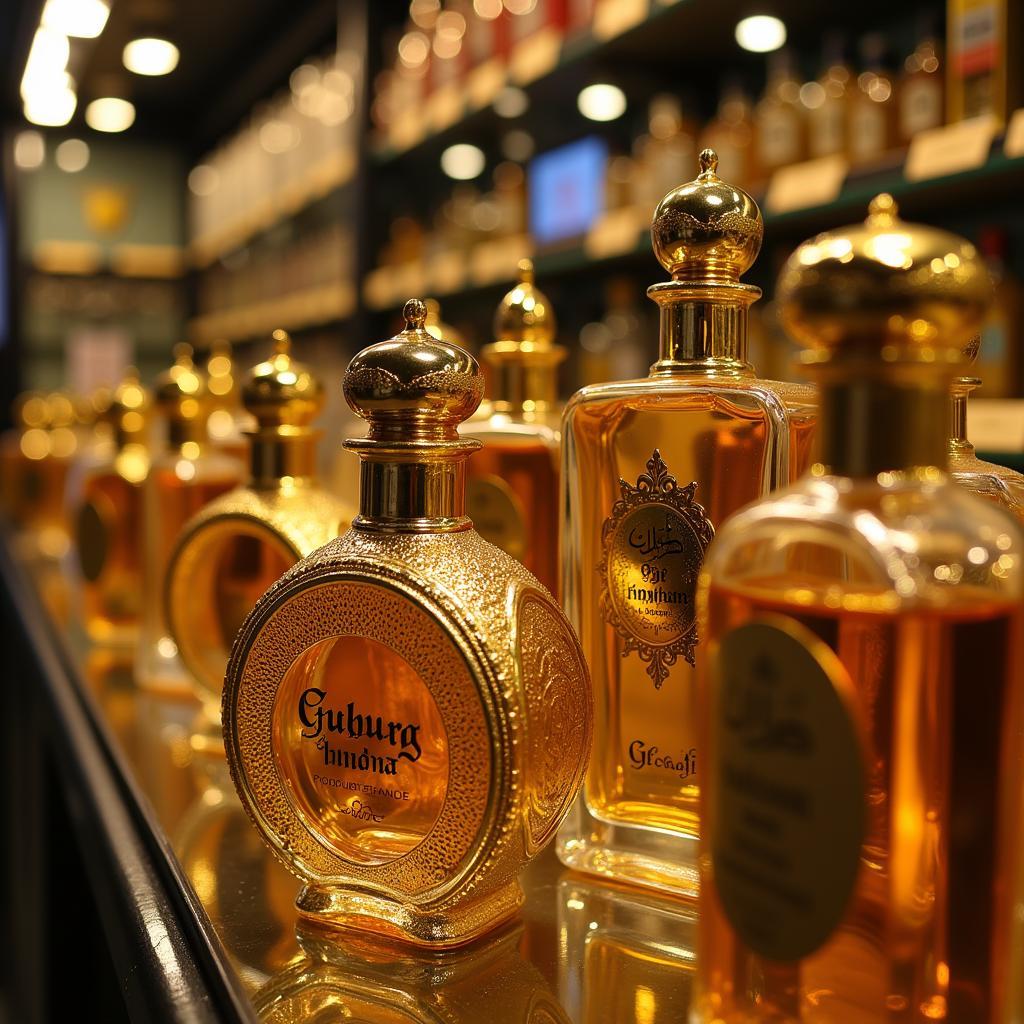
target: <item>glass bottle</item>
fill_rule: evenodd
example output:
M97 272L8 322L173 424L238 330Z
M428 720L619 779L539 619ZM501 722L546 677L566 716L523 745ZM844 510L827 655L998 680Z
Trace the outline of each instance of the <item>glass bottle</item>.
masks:
M465 423L465 432L483 442L467 469L467 507L477 533L523 563L553 593L557 593L557 497L561 407L557 395L557 368L568 352L554 343L555 322L550 302L534 285L532 261L524 259L519 262L519 283L501 299L494 321L495 341L483 349L489 395L474 417Z
M424 302L408 301L405 331L356 355L343 378L346 401L369 423L368 437L346 442L362 459L360 510L349 531L299 563L262 598L237 635L226 677L222 714L227 755L240 796L272 850L305 882L297 902L299 913L333 926L351 926L425 946L459 946L514 915L522 900L517 873L550 840L576 792L589 754L592 718L588 677L578 642L562 612L530 572L476 534L465 512L465 462L480 442L458 436L458 425L475 411L483 395L480 371L470 354L426 332Z
M724 85L716 115L705 127L701 137L703 147L712 149L718 154L721 173L724 180L731 181L743 188L750 187L757 176L754 141L754 122L750 99L740 83L728 80Z
M154 385L154 405L166 423L166 439L153 456L143 489L143 614L140 640L136 659L138 684L148 690L171 696L192 697L193 687L168 628L163 598L168 562L182 527L213 499L237 486L244 474L243 465L211 444L206 430L210 403L204 376L194 365L191 347L184 344L175 347L175 363Z
M807 387L758 379L746 358L746 313L761 291L738 280L758 255L763 228L760 210L747 194L718 178L714 151L700 154L700 177L666 195L655 212L652 229L653 249L672 279L647 291L660 310L660 357L644 379L584 387L567 405L562 428L562 601L581 639L591 673L595 702L595 749L582 794L559 834L558 853L566 865L691 895L696 889L697 794L703 756L698 747L693 703L695 665L704 657L695 621L696 580L705 551L720 523L743 505L794 478L807 465L815 417L813 392Z
M754 108L754 118L758 171L767 178L777 169L803 160L806 152L806 135L805 112L800 100L800 83L795 74L792 58L786 51L777 51L770 60L768 76L764 95Z
M912 53L904 60L904 70L899 82L898 97L899 103L898 132L901 143L909 144L915 134L943 125L945 112L944 79L945 70L940 59L940 45L929 24Z
M810 157L816 158L845 153L847 148L847 127L853 76L844 58L844 49L842 40L836 36L828 40L825 51L826 68L817 81L817 89L800 90L802 94L813 98L814 102L808 104L808 152Z
M99 446L74 469L78 481L74 514L77 564L80 583L82 623L91 642L108 646L126 646L136 642L142 610L142 557L139 543L142 532L142 493L150 462L148 438L150 396L132 367L115 390L103 418L111 433L111 444Z
M948 233L900 221L890 196L875 198L867 222L820 236L800 246L784 268L777 288L783 324L806 347L822 389L818 459L803 481L747 508L719 531L700 580L700 619L709 652L699 700L707 773L703 776L698 984L693 1024L746 1022L987 1021L999 997L993 990L1002 956L992 932L1005 907L1006 872L996 850L1001 786L1007 787L1022 725L1016 692L1024 675L1024 536L1010 515L952 483L944 473L950 380L963 363L962 348L977 331L991 290L983 264L969 242Z
M242 405L238 378L230 342L222 338L213 342L205 362L205 369L211 409L207 426L210 441L228 454L244 462L248 461L249 455L247 435L253 428L252 420Z
M994 299L982 328L979 362L980 375L985 381L986 397L1014 397L1021 394L1021 346L1024 341L1024 331L1021 326L1024 309L1024 288L1019 278L1012 273L1008 249L1008 235L1004 227L992 225L982 229L979 234L978 247L983 256L994 285Z
M857 84L850 97L848 151L851 163L855 165L870 163L881 159L895 145L897 126L897 113L896 96L891 76L885 66L885 42L881 35L869 35L864 38L861 48L864 70L858 75Z
M320 488L316 468L318 432L310 427L325 404L322 385L312 371L292 357L290 337L282 329L273 333L274 350L270 358L256 365L243 380L241 404L257 425L245 443L250 453L248 482L209 503L182 528L167 566L164 613L171 636L213 720L218 720L225 668L234 636L258 599L288 568L346 528L353 515L340 501Z
M951 388L951 426L948 447L948 469L954 480L962 486L1006 508L1024 522L1024 475L1009 468L981 460L975 455L975 447L967 437L967 406L970 393L983 384L981 378L965 376L954 378ZM977 358L982 339L979 335L965 349L965 354L971 364Z

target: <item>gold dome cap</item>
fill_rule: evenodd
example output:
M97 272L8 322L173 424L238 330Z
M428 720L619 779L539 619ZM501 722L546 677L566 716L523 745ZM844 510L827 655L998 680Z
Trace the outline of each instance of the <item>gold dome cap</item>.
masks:
M798 247L786 263L779 280L778 299L782 323L794 338L811 350L809 361L865 357L884 362L963 364L980 326L992 293L987 268L973 245L963 238L937 228L901 221L893 198L884 192L871 201L867 221L822 234Z
M257 421L258 429L272 429L284 426L307 428L322 411L325 396L322 383L310 368L294 358L291 353L291 340L286 331L278 329L272 333L274 348L271 357L250 369L242 385L242 405Z
M204 376L194 363L192 347L184 342L174 346L174 364L157 378L153 391L155 404L171 421L184 422L204 420L208 412L207 405L208 393Z
M370 442L387 440L410 442L458 441L457 427L477 409L483 395L483 380L478 363L468 352L445 340L433 337L425 328L426 306L421 299L410 299L404 306L405 329L391 339L369 346L353 358L345 374L343 385L346 401L359 416L368 421Z
M714 150L705 148L699 155L700 173L696 179L675 188L660 201L654 213L651 230L653 249L660 262L676 281L735 284L757 257L763 237L763 220L756 202L743 190L722 180L717 174L718 158Z
M556 326L551 304L546 295L535 286L533 262L525 258L518 262L518 282L500 301L494 320L494 333L496 344L504 346L513 345L535 349L547 349L551 347L555 338Z

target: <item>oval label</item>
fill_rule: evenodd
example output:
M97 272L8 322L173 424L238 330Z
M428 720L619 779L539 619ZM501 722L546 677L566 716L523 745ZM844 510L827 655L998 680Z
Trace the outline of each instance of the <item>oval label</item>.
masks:
M467 509L476 530L485 539L518 560L525 558L527 546L525 519L521 502L505 480L491 475L469 479L467 483Z
M712 657L712 781L707 821L715 886L725 915L743 943L762 956L775 961L793 962L812 954L826 942L844 916L857 879L865 824L865 773L862 749L853 709L854 688L845 669L831 649L797 621L781 616L764 616L728 631L716 644Z
M99 578L107 558L110 531L108 525L108 517L95 498L85 502L80 509L77 518L77 549L82 575L89 582L94 582Z

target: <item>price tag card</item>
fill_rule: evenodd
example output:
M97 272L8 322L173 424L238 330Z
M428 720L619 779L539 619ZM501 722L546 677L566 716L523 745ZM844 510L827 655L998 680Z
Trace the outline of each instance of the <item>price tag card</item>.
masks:
M464 252L457 250L439 253L431 261L428 268L428 288L436 295L450 294L459 290L465 282L467 273L466 258Z
M490 104L505 85L506 77L506 70L502 61L498 58L492 58L470 71L467 82L467 92L471 106L475 108L481 108Z
M984 451L1024 452L1024 400L1008 400L972 398L968 405L968 436L977 449Z
M770 181L765 200L765 209L773 213L783 213L827 204L836 200L839 196L848 171L847 161L840 155L832 155L780 168L774 173Z
M598 0L593 20L592 30L594 37L600 40L608 40L623 33L646 19L650 9L650 0Z
M536 32L516 45L510 58L510 69L512 78L520 85L525 85L552 71L557 64L560 56L562 40L562 33L551 25Z
M904 177L910 181L919 181L959 173L982 166L986 162L997 127L997 121L993 115L986 115L917 133L911 141L904 167Z
M1024 107L1014 112L1010 118L1003 145L1003 152L1010 157L1019 157L1024 156Z
M584 251L589 258L609 257L624 254L632 251L637 247L641 231L649 225L649 216L645 216L642 210L635 207L627 207L605 213L594 225L587 234L584 240Z

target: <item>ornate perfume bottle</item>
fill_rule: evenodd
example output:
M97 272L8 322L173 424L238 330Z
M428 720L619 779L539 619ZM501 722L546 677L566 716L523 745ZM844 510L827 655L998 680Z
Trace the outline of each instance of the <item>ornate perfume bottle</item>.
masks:
M184 526L169 561L164 595L166 621L181 658L197 686L198 695L209 704L213 719L218 720L224 675L233 638L260 595L292 565L339 534L350 522L353 514L317 483L316 448L320 433L310 427L324 406L323 386L310 369L291 357L289 336L283 331L273 332L274 354L251 370L242 384L241 401L257 428L249 434L250 476L248 483L215 499Z
M551 839L578 788L591 744L591 697L584 660L573 631L552 598L525 568L478 536L465 512L465 462L480 442L459 436L458 427L481 402L482 381L477 364L466 352L426 333L424 303L413 299L405 305L406 330L354 357L343 381L346 400L370 424L367 438L345 442L362 460L360 511L350 531L300 562L265 594L238 634L226 676L222 716L226 751L239 795L273 851L306 883L297 901L300 913L338 925L351 925L425 945L460 945L512 915L522 901L517 871Z
M822 390L819 453L805 479L741 512L718 533L701 578L699 615L709 654L699 700L706 769L702 785L699 994L692 1020L720 1024L748 1021L994 1021L1006 952L993 937L1010 906L1007 872L999 852L999 828L1018 846L1020 836L999 806L1016 795L1024 648L1024 536L1010 515L957 486L944 474L950 382L963 362L962 348L978 330L991 287L974 247L956 235L900 221L890 196L875 198L867 222L817 237L799 247L784 268L777 291L784 325L805 346Z
M562 535L562 599L588 659L595 697L595 750L579 801L559 833L559 856L570 866L689 894L696 890L697 793L702 762L693 707L695 666L703 656L695 618L696 583L704 553L719 523L744 504L791 480L807 464L815 419L814 394L806 387L758 379L746 358L747 312L761 290L738 281L757 256L763 232L760 210L746 193L716 177L714 151L702 151L700 177L668 194L656 209L651 233L655 252L673 278L648 289L660 310L660 357L646 379L586 387L569 402L563 422Z
M143 622L136 660L138 682L143 688L174 696L190 696L193 688L166 623L163 598L168 562L182 527L197 513L218 496L238 485L244 471L241 463L210 445L206 423L210 408L204 375L193 365L191 346L182 344L175 347L175 363L154 385L154 402L166 425L166 440L161 450L154 454L143 490Z
M489 393L477 414L465 424L464 432L480 439L484 447L473 457L468 468L467 505L475 528L483 537L524 563L552 593L557 593L558 469L561 409L557 397L557 368L568 352L554 343L555 323L548 298L534 286L532 262L525 259L519 262L519 282L501 301L494 320L495 341L482 350Z
M967 406L970 393L983 384L980 378L965 376L954 378L951 389L951 425L948 449L948 469L954 480L962 486L1004 507L1024 523L1024 476L1014 470L979 459L967 435ZM977 359L981 342L980 334L964 349L971 364Z
M142 555L140 548L143 511L143 485L150 467L148 436L150 397L132 367L116 389L102 418L110 433L110 445L97 445L74 469L78 498L74 515L78 569L81 580L82 619L88 636L95 643L112 646L130 645L137 640L142 607Z

